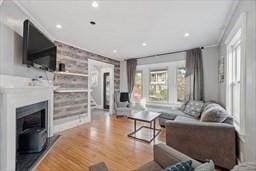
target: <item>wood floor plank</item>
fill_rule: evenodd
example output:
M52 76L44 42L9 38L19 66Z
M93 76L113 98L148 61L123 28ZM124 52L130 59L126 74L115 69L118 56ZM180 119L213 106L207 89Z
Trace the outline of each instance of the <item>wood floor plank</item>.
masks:
M90 123L59 133L62 135L56 144L36 169L38 171L59 170L63 171L68 170L88 170L89 166L102 161L106 163L110 170L119 171L133 170L139 166L151 160L152 160L152 145L161 141L165 141L164 131L158 136L156 140L149 144L129 138L127 137L128 133L132 131L133 127L133 122L124 117L117 118L113 116L108 116L104 117L100 117L94 120Z

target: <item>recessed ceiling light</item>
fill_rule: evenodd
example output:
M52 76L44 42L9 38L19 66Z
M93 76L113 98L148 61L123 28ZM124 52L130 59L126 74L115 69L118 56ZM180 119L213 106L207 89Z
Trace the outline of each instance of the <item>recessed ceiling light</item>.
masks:
M147 46L147 43L143 42L142 45L143 47Z
M96 25L96 22L94 21L90 21L91 26L92 25Z
M113 53L117 53L117 50L115 49L114 48Z
M96 1L93 1L91 4L92 7L97 8L99 5L100 4Z
M190 34L189 33L185 33L184 36L184 37L188 37Z
M62 27L62 25L58 24L57 23L56 28L61 29Z

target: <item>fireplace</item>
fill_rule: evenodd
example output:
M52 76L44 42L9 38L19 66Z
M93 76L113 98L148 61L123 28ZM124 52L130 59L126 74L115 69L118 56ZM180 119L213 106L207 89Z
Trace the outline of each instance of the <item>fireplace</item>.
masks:
M46 143L47 135L47 127L48 105L48 101L38 103L22 107L16 109L16 150L17 156L21 153L25 154L26 153L41 152L44 147Z
M56 141L59 136L48 137L48 108L48 101L41 102L17 108L16 111L16 171L25 171L30 170L39 162L43 155L47 153L47 152Z
M51 84L46 80L42 80L42 85L38 86L28 86L31 81L31 78L20 77L5 75L0 75L1 84L0 87L0 141L1 139L0 148L0 170L6 171L7 170L11 171L24 170L33 170L35 167L53 146L56 142L59 136L54 136L53 115L53 88ZM30 129L34 136L39 134L34 134L32 128L39 131L45 128L47 133L47 138L46 143L41 152L36 152L28 151L27 152L28 148L21 148L20 153L18 150L18 145L19 140L17 137L17 132L21 133L21 131L28 130ZM36 117L31 117L34 119L30 119L29 115L34 113ZM28 120L22 123L21 118L24 120ZM34 107L38 105L42 107ZM38 122L39 119L43 122ZM38 140L38 137L33 138ZM39 113L43 115L37 114Z

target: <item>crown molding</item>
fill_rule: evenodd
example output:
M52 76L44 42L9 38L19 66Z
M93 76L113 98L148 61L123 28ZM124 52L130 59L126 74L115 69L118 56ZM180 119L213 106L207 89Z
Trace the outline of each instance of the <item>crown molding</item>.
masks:
M227 28L229 25L233 16L234 16L235 10L238 8L239 0L234 0L232 5L231 6L227 15L224 22L223 27L223 28L220 34L217 42L219 43L217 44L221 44L221 42L227 29Z
M55 40L55 38L52 34L51 35L48 31L43 25L39 23L37 19L34 17L33 16L18 0L12 0L22 11L26 16L28 19L32 21L34 25L36 25L46 36L47 34L47 37L53 41Z

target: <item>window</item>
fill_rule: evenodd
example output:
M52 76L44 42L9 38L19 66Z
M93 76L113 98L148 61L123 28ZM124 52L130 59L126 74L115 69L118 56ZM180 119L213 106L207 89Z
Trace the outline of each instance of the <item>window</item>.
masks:
M185 97L185 68L183 67L179 67L181 68L177 68L176 74L176 78L177 92L177 101L180 102L184 101Z
M230 71L229 69L230 79L230 96L231 96L230 101L231 105L230 108L232 115L233 113L234 120L238 126L240 123L240 65L241 61L240 44L240 40L237 40L235 43L230 46L231 53L229 61Z
M135 102L139 102L142 98L142 73L141 71L137 71L135 77L135 82L133 92L132 97Z
M238 129L240 129L240 123L241 117L240 119L241 109L241 81L240 83L241 75L241 28L233 37L232 39L228 45L228 68L227 72L228 76L228 83L227 87L228 91L228 108L229 112L233 115L234 121L237 128Z
M150 74L150 79L149 96L149 100L153 102L167 102L168 100L168 90L167 86L168 80L167 69L163 70L151 71Z

